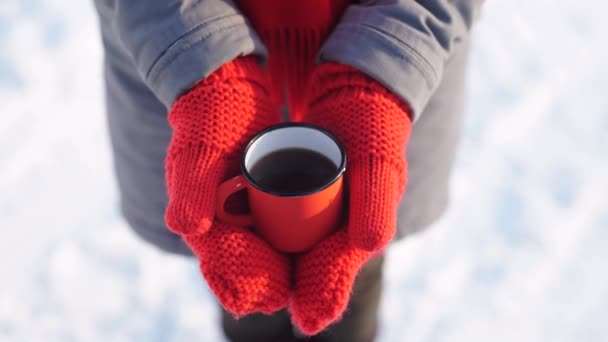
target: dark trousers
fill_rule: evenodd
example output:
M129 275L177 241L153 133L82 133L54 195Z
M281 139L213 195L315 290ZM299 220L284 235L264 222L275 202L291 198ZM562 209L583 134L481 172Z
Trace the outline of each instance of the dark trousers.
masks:
M224 333L231 342L281 342L300 341L323 342L370 342L374 341L377 329L378 313L382 289L382 279L384 256L382 255L371 260L365 265L357 276L349 304L341 320L335 323L317 335L310 337L304 337L291 325L289 315L285 309L272 315L256 314L249 315L238 320L234 319L232 315L222 309L222 325Z

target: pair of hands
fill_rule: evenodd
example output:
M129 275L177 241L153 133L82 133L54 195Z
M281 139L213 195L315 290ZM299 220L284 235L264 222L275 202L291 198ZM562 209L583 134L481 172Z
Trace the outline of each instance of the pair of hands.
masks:
M270 313L288 307L295 325L304 333L313 335L339 319L346 308L356 275L367 260L386 246L395 233L397 204L406 184L405 148L410 134L410 121L407 106L376 82L352 68L335 64L322 65L317 68L311 84L309 108L303 120L332 131L344 145L349 159L346 174L346 183L349 187L349 211L347 224L321 241L309 251L294 257L278 252L248 228L229 225L215 220L216 191L221 182L239 173L239 159L245 145L256 133L269 126L280 122L280 116L270 97L267 75L250 56L226 64L176 101L169 114L169 121L174 130L166 163L166 175L170 199L165 218L170 229L181 236L199 259L201 271L211 289L224 307L238 317L255 312Z

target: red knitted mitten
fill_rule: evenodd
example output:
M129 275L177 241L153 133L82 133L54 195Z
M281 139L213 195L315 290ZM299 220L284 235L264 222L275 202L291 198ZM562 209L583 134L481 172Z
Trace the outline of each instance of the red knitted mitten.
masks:
M392 238L396 228L396 214L398 202L405 187L407 177L406 170L405 147L409 139L411 124L407 106L377 82L353 68L336 64L325 64L318 67L313 78L311 103L305 121L321 126L334 133L345 146L348 160L346 178L349 189L349 210L347 228L340 230L323 240L311 250L296 260L294 287L290 308L293 322L306 334L313 335L340 319L348 304L356 276L366 261L375 253L381 251Z
M350 193L348 223L349 236L354 245L365 250L374 251L383 248L392 238L396 229L397 207L407 181L407 165L405 155L405 149L409 139L411 124L408 105L373 79L351 67L332 63L319 65L314 75L311 86L312 97L305 121L324 127L335 134L345 147L348 160L346 178Z
M266 89L268 81L264 72L252 57L243 57L224 65L176 101L169 112L169 119L173 132L166 161L166 174L169 202L165 217L169 229L183 237L200 261L201 270L210 287L225 308L237 316L259 311L269 313L286 306L289 286L289 263L286 256L275 251L262 240L245 228L226 225L214 221L217 188L222 181L238 174L238 162L245 144L259 131L281 120L278 112L271 103L270 96Z
M289 308L293 323L305 334L313 336L340 319L348 304L356 276L365 263L374 253L355 248L350 242L345 229L340 229L317 244L312 250L297 258L294 265L295 281L292 296Z
M279 114L270 101L265 87L268 82L265 73L252 57L245 57L226 64L198 84L174 103L169 113L169 121L173 131L166 162L166 172L170 201L165 215L169 228L177 234L189 234L204 233L211 227L215 211L216 191L220 183L227 178L237 174L227 174L230 166L237 165L245 144L259 131L280 121Z
M185 240L200 261L200 269L210 288L224 308L237 317L256 312L270 314L287 306L289 293L290 267L288 258L271 248L265 241L245 228L232 226L217 222L206 234L185 236Z

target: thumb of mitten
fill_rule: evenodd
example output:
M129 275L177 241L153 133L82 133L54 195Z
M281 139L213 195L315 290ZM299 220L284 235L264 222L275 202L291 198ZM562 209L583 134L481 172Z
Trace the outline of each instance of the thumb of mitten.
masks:
M237 160L244 146L256 133L273 124L279 122L280 117L268 93L268 81L266 73L258 64L254 57L240 57L217 70L176 101L169 113L169 119L173 132L166 161L166 178L169 198L169 202L165 216L168 227L176 233L182 235L201 234L209 230L214 220L216 195L219 184L227 178L237 173L230 174L230 168L238 164Z
M405 187L407 172L405 149L410 135L411 125L408 106L394 94L372 78L349 66L330 63L319 66L313 78L310 107L306 117L307 121L332 131L344 145L349 162L347 166L347 180L350 188L349 229L349 236L356 247L369 251L378 250L385 246L394 235L396 228L396 214L398 202Z

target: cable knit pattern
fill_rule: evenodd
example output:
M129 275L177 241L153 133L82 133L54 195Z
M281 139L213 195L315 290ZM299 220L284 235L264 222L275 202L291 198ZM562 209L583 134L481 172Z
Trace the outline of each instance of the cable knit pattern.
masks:
M269 245L246 228L231 226L214 221L216 194L220 182L239 173L239 158L246 143L259 131L280 121L278 111L271 104L270 96L266 90L267 81L265 73L252 57L238 59L223 66L176 101L168 115L173 132L166 161L166 173L169 196L169 203L165 216L168 227L174 232L181 235L200 261L201 271L209 286L225 309L237 316L258 312L270 313L287 306L290 274L288 258L272 249Z
M170 229L179 234L198 234L206 232L212 224L215 212L215 200L217 187L226 177L229 164L235 164L245 145L256 133L269 126L280 121L278 112L272 103L265 86L268 82L266 74L252 57L245 57L224 65L175 102L169 113L169 121L173 131L166 162L166 173L169 195L169 203L165 218Z
M316 334L340 319L348 304L356 276L366 261L374 254L357 248L350 243L346 230L341 229L323 240L310 251L297 259L294 266L296 275L292 300L289 308L293 321L304 334L311 335Z
M383 248L392 238L396 229L396 220L397 206L407 181L407 165L405 155L405 148L410 136L411 122L407 105L377 82L364 74L349 66L330 63L318 66L312 82L312 96L306 121L323 127L334 133L342 142L346 149L348 160L346 177L350 188L350 203L348 228L350 237L354 245L365 250L373 251Z

